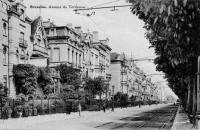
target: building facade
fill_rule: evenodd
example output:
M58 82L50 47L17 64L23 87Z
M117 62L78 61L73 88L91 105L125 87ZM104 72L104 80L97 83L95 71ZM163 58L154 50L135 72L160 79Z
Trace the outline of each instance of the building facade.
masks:
M14 98L15 98L17 93L17 89L15 86L15 84L13 76L13 65L22 64L32 64L36 66L42 67L46 67L47 65L47 61L49 56L48 51L48 43L45 30L44 29L42 22L42 18L40 17L34 20L31 20L26 14L26 6L21 2L16 2L4 0L0 1L0 3L1 8L0 9L0 16L2 20L1 22L2 26L0 26L0 28L4 31L0 31L1 38L1 42L2 49L0 54L2 61L0 61L0 70L1 68L2 72L0 75L0 80L8 89L8 96Z
M0 77L0 81L3 85L7 87L9 86L8 77L9 77L8 74L8 70L9 72L8 67L8 38L9 32L8 34L9 19L7 13L7 11L9 7L9 2L6 0L0 0L0 31L1 29L0 34L0 58L1 56L0 61L0 71L1 69Z
M83 46L80 41L81 40L81 36L72 28L69 26L56 26L52 24L46 22L44 25L51 25L49 26L45 26L47 37L49 44L49 54L50 52L49 65L51 67L55 67L58 65L62 64L66 64L70 66L73 66L73 68L80 69L81 71L82 67L83 50ZM50 22L49 20L48 22Z
M119 92L126 94L130 97L134 96L136 100L145 100L147 101L153 99L151 98L155 98L155 95L153 95L157 93L153 93L151 92L155 92L155 86L147 77L145 73L138 67L137 67L132 58L128 58L124 53L120 54L114 52L112 53L111 54L111 77L112 75L111 83L110 92L111 90L111 95L115 95L118 91Z

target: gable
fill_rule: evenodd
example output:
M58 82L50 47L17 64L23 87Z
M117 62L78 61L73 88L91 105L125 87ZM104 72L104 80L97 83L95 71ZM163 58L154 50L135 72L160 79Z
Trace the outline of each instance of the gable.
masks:
M42 22L42 18L40 17L37 18L37 19L33 21L31 29L32 37L31 35L32 39L33 45L37 45L44 48L47 48L48 44L48 43L45 30Z

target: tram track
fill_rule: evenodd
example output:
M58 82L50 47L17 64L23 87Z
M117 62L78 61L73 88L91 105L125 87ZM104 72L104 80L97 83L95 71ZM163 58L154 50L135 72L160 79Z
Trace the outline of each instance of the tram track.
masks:
M145 129L166 130L170 130L173 124L174 119L176 115L178 108L178 106L176 105L170 105L165 107L148 111L131 116L120 119L121 122L111 122L103 124L95 128L103 128L111 130L119 130L124 128L132 130L141 130Z

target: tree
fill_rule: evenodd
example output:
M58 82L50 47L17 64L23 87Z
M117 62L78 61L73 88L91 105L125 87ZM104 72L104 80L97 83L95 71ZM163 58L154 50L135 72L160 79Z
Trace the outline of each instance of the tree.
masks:
M200 1L194 0L128 0L133 3L132 12L137 15L140 19L144 21L145 25L144 27L147 31L146 33L146 37L149 41L151 45L155 50L157 57L154 62L157 66L157 70L165 72L169 85L172 89L186 105L183 106L188 109L189 114L194 114L196 110L196 94L195 96L196 90L195 83L197 68L197 58L200 54L200 44L199 46L200 38L200 34L198 33L200 30ZM191 100L193 95L195 100Z
M97 77L93 79L90 78L86 80L85 88L84 89L93 96L93 98L97 95L99 95L100 99L101 99L102 94L106 92L106 86L104 85L104 81L102 77Z
M128 104L128 95L126 94L121 93L123 92L117 92L114 96L114 100L117 102L119 102L121 107L123 106L127 106Z
M81 75L80 70L76 69L71 66L67 66L66 64L62 64L58 66L57 65L56 70L60 72L61 82L62 84L73 85L75 88L75 90L78 90L81 85L82 81L81 83Z
M50 69L46 67L45 68L41 67L43 68L38 68L38 79L37 77L38 86L42 89L44 94L49 95L47 94L53 93L53 83L52 79L50 75Z
M34 65L26 64L17 64L19 65L14 65L13 68L13 73L15 84L17 91L18 95L19 93L23 93L25 95L30 95L34 94L34 93L36 90L38 86L37 81L38 73L37 69Z
M4 107L7 101L7 90L8 90L1 82L0 85L0 106L2 111L2 107Z

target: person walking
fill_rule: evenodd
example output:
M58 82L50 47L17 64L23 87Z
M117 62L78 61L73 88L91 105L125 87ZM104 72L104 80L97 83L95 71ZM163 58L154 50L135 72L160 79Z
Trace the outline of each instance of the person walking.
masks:
M112 106L110 107L112 107L111 111L114 112L114 101L112 101Z
M105 114L106 109L106 105L107 104L103 103L103 110Z
M79 116L81 116L81 108L82 110L81 105L79 101L78 108Z
M114 112L114 100L112 96L111 99L111 111Z

